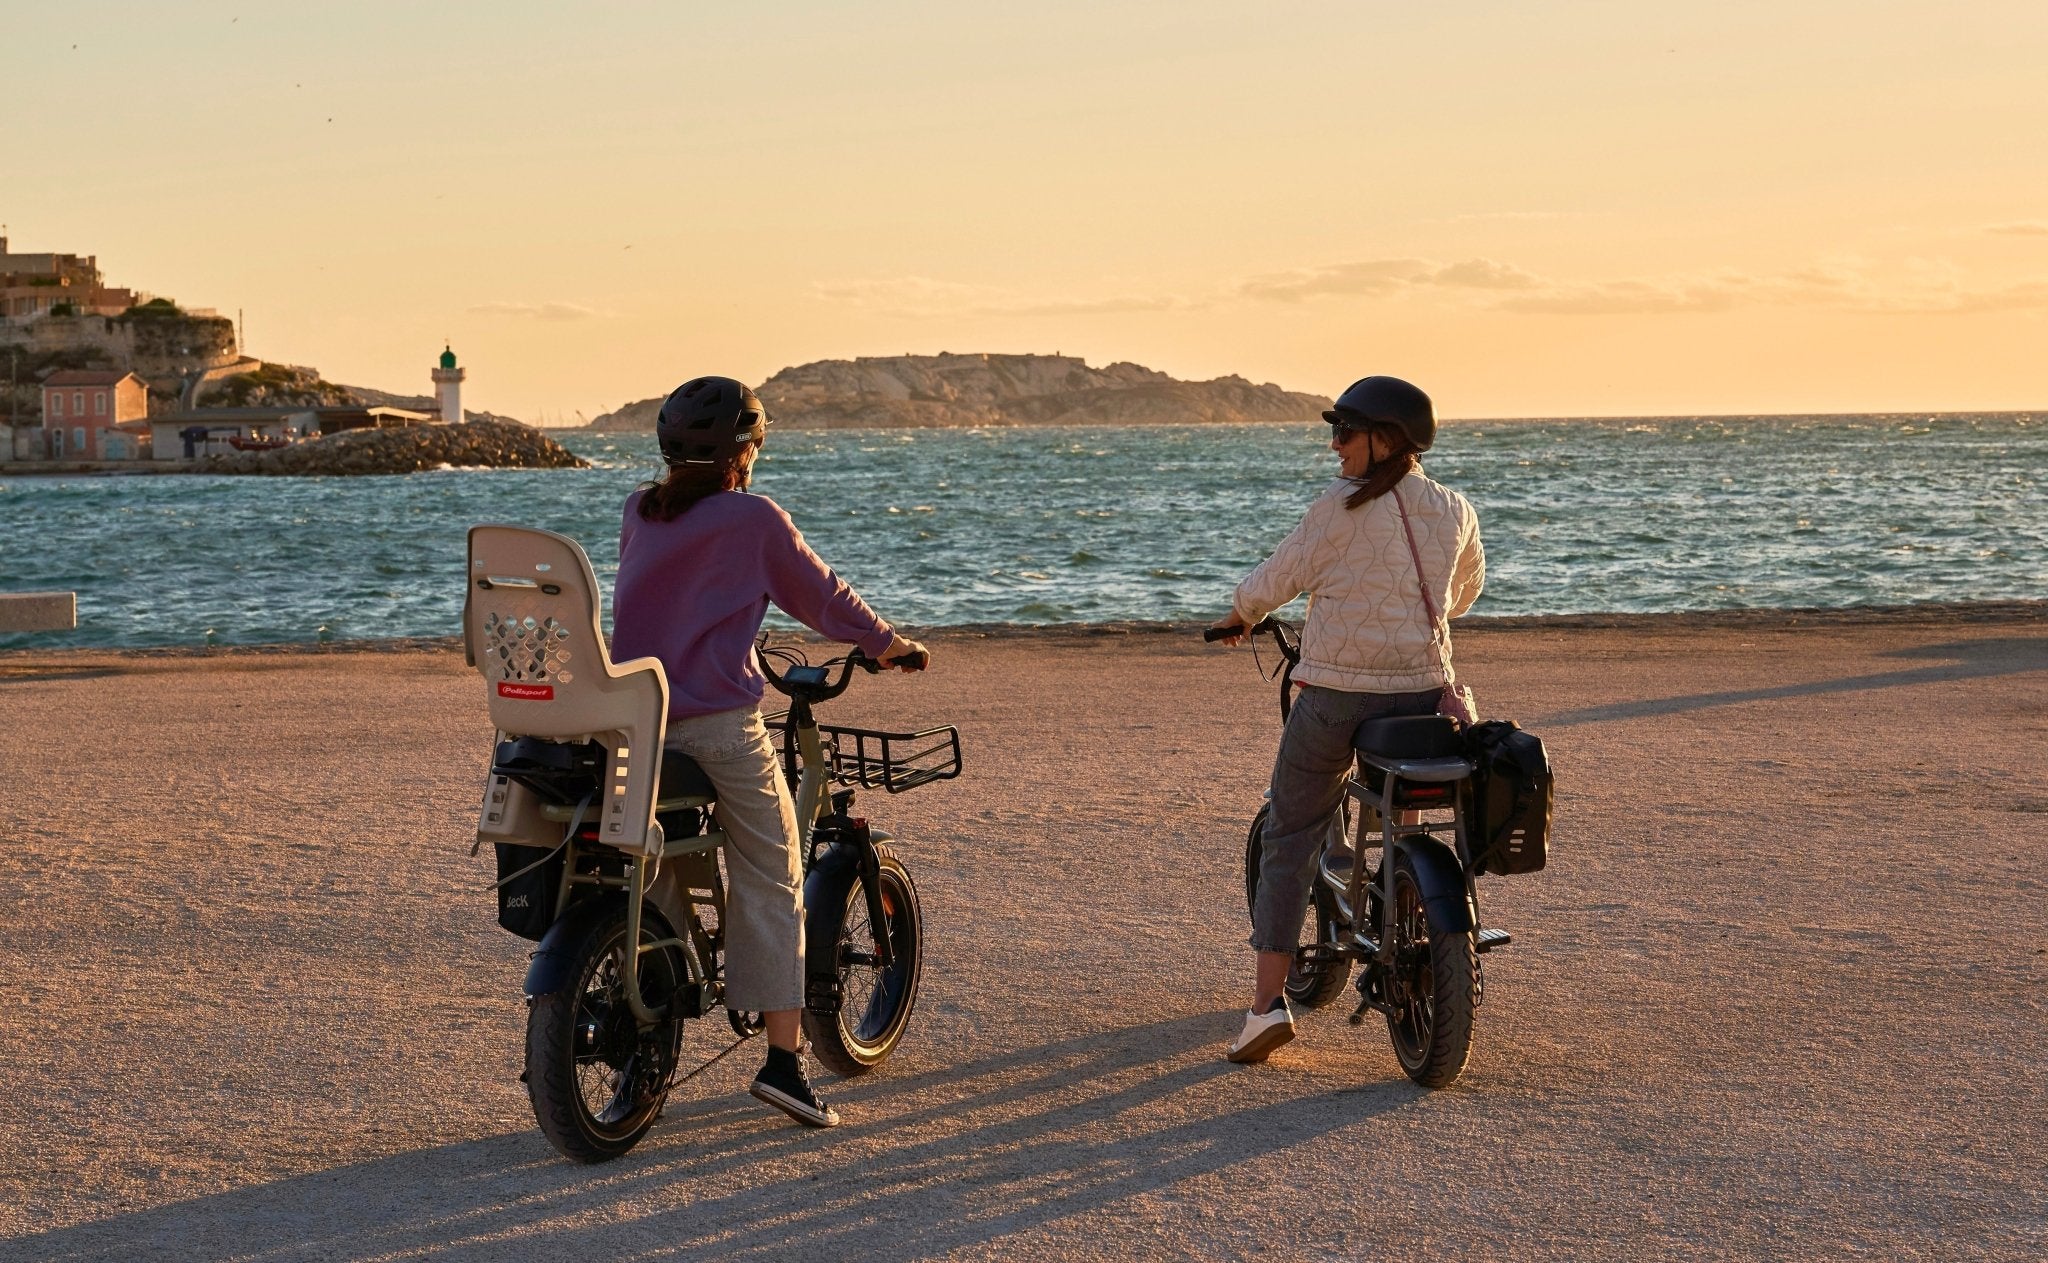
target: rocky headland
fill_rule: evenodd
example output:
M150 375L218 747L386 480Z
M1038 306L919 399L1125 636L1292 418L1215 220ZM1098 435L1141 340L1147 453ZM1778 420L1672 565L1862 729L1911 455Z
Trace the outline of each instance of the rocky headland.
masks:
M194 472L219 474L297 476L401 474L441 468L587 468L589 464L534 428L510 421L477 421L469 423L352 430L267 451L241 452L213 457L202 463Z
M936 354L818 361L782 370L756 388L776 424L796 428L883 428L1105 424L1185 424L1313 421L1331 400L1230 376L1194 383L1124 361L1093 369L1080 358L1054 355ZM592 430L651 431L663 399L658 397L629 404L592 422Z

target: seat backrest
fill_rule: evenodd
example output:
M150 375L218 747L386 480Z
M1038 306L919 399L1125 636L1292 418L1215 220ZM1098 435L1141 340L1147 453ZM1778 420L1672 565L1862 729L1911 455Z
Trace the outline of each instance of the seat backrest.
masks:
M490 687L487 699L492 722L505 737L530 736L563 741L597 740L611 754L601 802L593 812L604 843L658 854L661 842L652 814L669 703L665 674L658 658L612 663L600 623L600 588L586 553L575 540L553 532L505 525L480 525L470 529L464 628L467 653Z

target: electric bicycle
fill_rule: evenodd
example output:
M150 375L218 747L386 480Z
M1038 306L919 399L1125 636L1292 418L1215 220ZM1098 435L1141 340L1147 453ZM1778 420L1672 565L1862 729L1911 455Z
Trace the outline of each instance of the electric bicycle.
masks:
M1326 1007L1341 995L1356 963L1358 1004L1349 1021L1360 1026L1371 1011L1383 1015L1397 1059L1410 1079L1433 1090L1453 1082L1467 1063L1483 987L1482 957L1513 942L1508 931L1480 925L1475 877L1493 861L1472 838L1478 766L1456 721L1441 715L1370 718L1354 734L1357 761L1344 789L1341 837L1318 853L1305 928L1309 939L1298 947L1284 987L1290 1001L1307 1008ZM1207 629L1205 640L1268 634L1280 652L1279 703L1283 722L1292 710L1292 672L1301 659L1298 630L1269 616L1251 628ZM1270 802L1258 810L1245 838L1244 873L1248 909L1255 904ZM1547 781L1542 809L1545 830L1549 813Z
M520 792L538 797L538 817L560 833L556 845L498 845L500 924L538 941L524 985L529 1004L523 1078L540 1128L561 1154L590 1164L628 1153L657 1120L672 1090L762 1030L760 1014L727 1010L733 1044L701 1065L682 1071L685 1028L724 1006L725 883L715 789L701 767L678 751L662 751L654 805L658 854L608 841L599 821L609 774L637 755L601 744L520 737L497 745L485 807ZM958 730L949 725L900 734L818 724L814 708L844 692L855 668L874 674L883 666L858 651L811 665L799 650L762 646L756 654L768 682L789 698L789 709L764 721L780 739L782 772L792 787L803 852L806 947L803 1028L819 1062L842 1075L863 1075L883 1063L904 1038L919 993L925 937L917 889L886 833L854 813L857 793L872 788L895 794L961 774Z

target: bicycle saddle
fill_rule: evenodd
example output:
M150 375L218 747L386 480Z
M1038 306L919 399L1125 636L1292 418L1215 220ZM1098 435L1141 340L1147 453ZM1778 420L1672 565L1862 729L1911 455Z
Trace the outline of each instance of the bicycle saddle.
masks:
M688 796L716 798L716 790L708 776L694 759L673 749L664 750L656 796L659 801Z
M1386 759L1410 760L1443 758L1462 754L1462 743L1456 722L1444 715L1378 717L1364 721L1353 736L1354 749Z

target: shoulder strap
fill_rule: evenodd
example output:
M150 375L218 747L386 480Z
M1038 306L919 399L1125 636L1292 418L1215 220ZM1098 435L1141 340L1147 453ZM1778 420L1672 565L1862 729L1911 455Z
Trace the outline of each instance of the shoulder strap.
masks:
M1448 628L1438 616L1435 604L1428 590L1427 581L1410 521L1397 484L1390 490L1400 516L1418 580L1418 588L1432 627L1432 642L1439 650L1440 667L1447 687L1453 682L1448 649Z

